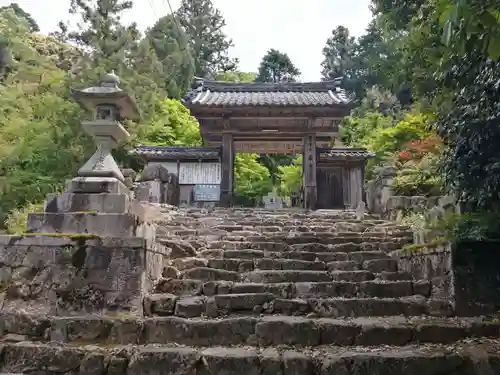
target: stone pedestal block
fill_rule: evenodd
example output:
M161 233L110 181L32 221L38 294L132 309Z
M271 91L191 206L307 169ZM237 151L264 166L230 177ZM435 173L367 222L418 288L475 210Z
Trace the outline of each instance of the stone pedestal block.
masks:
M100 236L123 237L132 237L137 236L152 240L155 238L155 226L147 223L141 223L136 215L129 213L124 214L94 213L32 213L28 215L27 229L28 233L91 234Z
M157 180L140 182L136 189L136 197L139 201L143 202L160 203L164 203L164 185L158 178Z
M161 245L155 244L142 238L92 238L86 234L72 236L0 236L0 279L4 293L2 307L4 311L21 309L38 314L65 315L79 315L87 313L108 314L112 312L126 312L142 314L142 299L151 289L154 282L160 278L164 264L167 260L167 250Z
M82 193L97 194L101 193L124 194L130 194L130 191L125 184L115 178L95 177L77 177L73 179L68 181L66 186L67 192L74 193Z
M126 194L101 193L99 194L77 193L64 193L61 195L54 195L47 197L45 205L45 212L50 213L86 212L89 213L95 212L104 213L125 213L130 212L133 208L133 203L131 197Z

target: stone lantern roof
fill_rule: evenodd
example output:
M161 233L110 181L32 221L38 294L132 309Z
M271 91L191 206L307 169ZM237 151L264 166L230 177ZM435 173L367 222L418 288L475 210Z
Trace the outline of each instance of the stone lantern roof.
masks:
M95 86L83 89L72 89L71 94L76 101L86 110L91 112L95 112L97 106L102 105L113 105L119 108L120 117L132 120L140 120L140 113L136 103L133 97L119 87L120 81L119 77L112 72L105 75L102 78L99 86Z

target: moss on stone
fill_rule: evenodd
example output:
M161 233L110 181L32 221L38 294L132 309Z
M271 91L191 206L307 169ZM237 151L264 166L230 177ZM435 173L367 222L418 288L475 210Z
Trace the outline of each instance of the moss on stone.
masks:
M424 250L433 249L437 248L446 244L450 242L450 238L446 237L438 237L426 243L422 244L413 244L402 247L402 251L409 252L416 252Z
M98 215L98 212L96 211L77 211L73 212L69 212L65 214L80 215L89 215L94 216Z
M28 237L44 236L45 237L67 237L73 240L92 239L97 239L101 238L99 235L86 233L53 233L24 233L20 235L26 237Z

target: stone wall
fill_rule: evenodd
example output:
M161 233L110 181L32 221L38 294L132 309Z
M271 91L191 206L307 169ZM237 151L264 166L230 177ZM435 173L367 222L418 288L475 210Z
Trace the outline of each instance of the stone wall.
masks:
M179 190L178 177L174 174L169 172L166 168L159 164L155 163L151 163L146 166L141 174L140 182L135 184L135 198L142 202L163 203L173 205L178 205L179 201Z
M383 210L381 213L384 218L391 220L399 220L411 213L421 214L430 220L433 220L443 216L447 213L456 212L456 205L453 197L448 196L436 197L412 196L390 196L386 202Z
M155 281L161 277L164 265L169 257L165 246L151 243L142 238L93 238L76 235L74 236L0 236L0 289L2 297L2 309L7 310L23 309L30 312L57 315L69 315L87 313L101 313L128 312L142 314L142 303L144 295L151 290Z
M383 167L380 171L378 176L373 180L368 182L366 188L366 201L368 210L373 213L382 215L383 219L398 220L411 213L424 214L432 219L438 218L450 212L454 212L458 211L454 198L450 196L431 197L419 196L397 196L393 195L393 187L397 171L395 167Z
M498 249L499 242L468 242L457 244L445 244L437 246L417 248L408 251L400 250L391 253L397 259L401 271L410 272L415 279L427 280L431 282L431 298L452 302L457 315L467 316L493 314L500 310L500 296L498 292L500 288L500 253Z
M388 199L392 196L392 188L397 171L395 167L383 167L380 171L376 178L366 183L366 201L367 207L372 213L381 214L385 211Z

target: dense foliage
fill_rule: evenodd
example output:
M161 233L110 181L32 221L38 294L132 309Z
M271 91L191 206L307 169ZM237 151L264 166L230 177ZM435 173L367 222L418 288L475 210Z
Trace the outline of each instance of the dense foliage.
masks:
M275 83L296 81L298 76L300 75L300 71L295 66L288 55L277 50L271 48L262 59L256 79L257 82L271 82Z

